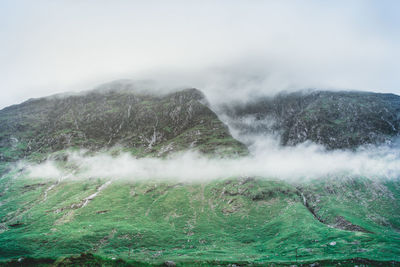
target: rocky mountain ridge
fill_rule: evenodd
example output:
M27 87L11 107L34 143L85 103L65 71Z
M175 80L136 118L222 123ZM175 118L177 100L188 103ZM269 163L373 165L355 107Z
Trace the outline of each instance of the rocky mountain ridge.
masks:
M115 88L110 90L96 90L83 94L43 98L30 100L19 105L11 106L0 111L0 160L10 161L33 155L41 155L70 148L83 148L95 150L120 146L139 156L149 155L162 156L172 152L188 149L197 149L204 153L229 151L233 153L246 153L246 148L230 136L228 129L208 107L204 95L196 89L188 89L177 92L161 95L138 92L127 89Z
M219 112L228 124L242 135L263 135L268 134L278 136L282 146L292 146L308 141L323 145L329 149L353 149L366 144L390 144L400 135L400 96L392 94L383 94L367 92L349 91L300 91L289 93L281 93L273 97L266 97L247 103L230 104L219 107Z

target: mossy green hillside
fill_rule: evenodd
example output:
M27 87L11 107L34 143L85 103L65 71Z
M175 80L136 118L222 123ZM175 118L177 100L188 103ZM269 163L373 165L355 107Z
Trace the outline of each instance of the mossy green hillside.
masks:
M40 161L50 153L73 148L84 148L92 151L96 151L118 147L122 147L138 157L151 156L163 157L170 153L190 149L196 149L206 154L221 153L233 155L243 155L247 153L247 148L238 141L232 138L227 127L208 106L203 94L194 88L166 94L157 94L138 92L132 89L128 90L115 89L107 91L94 90L83 94L64 96L56 96L30 100L18 105L11 106L0 111L0 160L10 162L23 158Z
M119 258L128 261L133 260L144 263L159 264L169 260L179 263L190 262L234 262L262 264L270 262L279 263L353 259L357 257L380 261L399 261L400 244L399 223L399 203L391 197L399 198L400 190L398 182L363 179L361 183L337 182L328 186L311 181L300 188L296 185L273 179L234 178L205 183L183 183L152 181L145 182L113 181L101 189L108 181L97 179L85 181L56 181L29 179L16 171L3 176L1 181L0 214L1 221L0 254L3 260L22 257L51 258L67 257L83 253L92 253L108 259ZM335 225L335 218L340 217L362 229L342 229L344 225ZM355 200L352 195L339 192L338 188L347 192L363 191ZM381 190L389 190L394 195L380 194ZM97 191L97 195L84 204L85 200ZM368 205L357 199L372 199ZM380 221L379 218L391 218L387 221ZM305 205L303 195L310 204ZM364 185L373 189L363 190ZM309 196L317 196L318 202Z

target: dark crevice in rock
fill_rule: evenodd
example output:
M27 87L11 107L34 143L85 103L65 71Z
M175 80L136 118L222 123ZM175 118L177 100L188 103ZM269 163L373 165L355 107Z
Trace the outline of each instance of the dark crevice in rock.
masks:
M333 225L332 226L336 228L350 231L354 231L368 233L373 233L365 229L360 226L353 224L345 219L345 218L341 216L338 216L337 215L335 224Z
M320 222L330 227L331 227L343 230L358 232L370 233L374 233L372 232L367 230L360 226L354 224L345 219L344 217L339 215L335 217L335 223L331 224L319 216L315 210L315 208L311 206L307 198L302 191L301 188L297 188L297 194L301 199L303 204L307 209L314 217L316 219Z
M314 209L309 204L309 203L301 190L298 188L297 194L302 200L302 202L303 204L314 217L316 219L320 222L324 224L326 224L325 221L320 218L316 213Z

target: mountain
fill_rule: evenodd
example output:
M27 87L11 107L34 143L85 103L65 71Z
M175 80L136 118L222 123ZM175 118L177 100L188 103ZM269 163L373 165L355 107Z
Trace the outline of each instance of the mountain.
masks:
M301 91L290 93L281 93L273 97L265 97L249 103L240 103L225 105L219 108L219 112L225 116L229 124L238 131L240 135L263 134L273 134L279 136L282 145L291 146L308 141L323 145L329 149L353 149L366 144L391 144L400 132L400 96L395 95L353 91Z
M107 90L103 86L87 93L72 95L62 95L30 100L19 105L11 106L0 111L0 159L4 161L12 161L25 157L34 157L41 158L49 153L75 147L97 150L113 147L118 145L138 156L150 155L155 156L164 156L168 153L190 148L196 149L204 153L231 153L243 154L247 151L246 147L231 137L228 129L208 107L203 94L195 89L189 89L178 92L162 95L137 92L132 88L114 82Z
M287 180L277 177L227 176L222 179L185 181L112 177L106 178L96 174L84 179L79 174L85 171L81 161L96 155L93 159L107 166L109 160L125 154L131 155L131 159L122 166L136 164L141 160L166 160L175 153L198 149L209 160L251 158L247 147L231 136L230 129L239 136L279 134L282 146L293 146L305 141L313 141L333 150L340 148L353 149L366 144L389 144L398 136L400 110L399 97L394 95L353 92L302 92L279 95L273 98L261 99L253 103L228 105L210 108L204 95L194 88L165 94L136 89L127 83L115 82L85 93L60 95L32 100L0 110L0 265L85 266L147 266L152 265L177 266L220 266L308 264L334 266L340 264L346 266L361 265L400 265L400 177L366 177L343 173L331 173L319 179ZM83 158L71 159L71 152L84 149ZM33 165L39 168L39 176L32 177L28 172ZM150 173L155 161L146 161ZM61 176L54 172L52 167L61 170Z

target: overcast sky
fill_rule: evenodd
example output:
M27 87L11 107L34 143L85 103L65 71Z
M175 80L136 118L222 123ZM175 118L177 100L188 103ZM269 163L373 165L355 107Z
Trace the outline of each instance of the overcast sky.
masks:
M216 99L224 96L229 89L233 97L249 96L253 91L267 93L300 88L327 88L352 89L400 93L400 1L369 0L317 1L266 1L204 0L198 1L184 0L180 1L66 0L25 0L1 0L0 8L0 108L32 98L61 92L88 89L98 84L116 79L156 79L180 86L204 87L207 94Z

